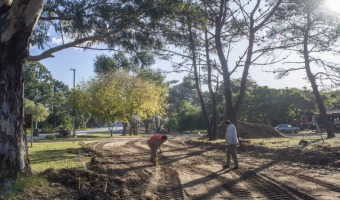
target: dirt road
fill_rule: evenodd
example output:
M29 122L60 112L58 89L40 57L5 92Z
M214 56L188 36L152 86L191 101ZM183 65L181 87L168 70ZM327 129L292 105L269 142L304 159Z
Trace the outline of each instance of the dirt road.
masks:
M243 143L239 148L240 170L225 170L221 167L225 162L224 148L223 144L211 144L193 143L181 138L170 138L170 143L166 142L162 148L164 153L160 156L159 164L156 168L149 163L149 149L146 143L146 139L118 140L91 142L84 144L83 153L94 155L87 172L68 170L46 173L50 178L61 183L63 188L56 190L54 196L63 199L158 199L162 200L177 199L198 200L223 199L340 199L340 176L339 163L340 153L339 149L306 152L294 149L275 150ZM77 191L76 180L69 177L81 177L81 188Z

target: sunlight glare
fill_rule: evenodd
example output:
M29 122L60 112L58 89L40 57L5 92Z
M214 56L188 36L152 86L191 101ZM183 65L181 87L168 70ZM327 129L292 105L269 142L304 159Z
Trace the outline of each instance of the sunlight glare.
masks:
M326 5L328 8L329 9L332 11L337 12L335 13L340 13L340 0L326 0L325 3L326 1Z

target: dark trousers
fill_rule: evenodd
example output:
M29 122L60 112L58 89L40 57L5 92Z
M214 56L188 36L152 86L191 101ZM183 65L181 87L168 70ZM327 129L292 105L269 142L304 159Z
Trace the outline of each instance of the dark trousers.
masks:
M236 167L239 167L238 163L237 152L237 145L228 145L226 149L227 162L226 165L229 166L230 166L230 155L233 159L235 168Z

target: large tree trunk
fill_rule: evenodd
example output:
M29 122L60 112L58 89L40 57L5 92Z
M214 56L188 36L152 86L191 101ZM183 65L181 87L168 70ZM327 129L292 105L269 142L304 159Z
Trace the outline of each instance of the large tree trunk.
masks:
M231 81L230 76L232 72L229 71L228 63L223 51L222 39L221 35L224 24L225 18L228 14L228 6L229 1L221 1L219 14L216 20L215 35L215 40L216 50L222 67L224 88L225 92L226 110L226 119L229 119L232 123L236 123L237 118L244 101L246 89L246 85L248 78L249 71L250 67L253 62L252 60L254 44L255 40L255 34L263 28L282 2L282 0L273 1L273 6L270 11L266 14L261 14L261 16L256 16L256 12L260 6L261 0L256 0L254 6L248 16L249 20L248 29L249 27L248 44L246 59L244 65L240 89L235 105L233 105L231 86ZM238 63L235 68L239 68L240 66Z
M208 80L208 86L209 92L211 99L212 115L211 120L209 125L208 123L210 130L211 128L211 138L212 140L216 140L218 139L217 130L217 116L218 112L217 111L217 107L216 92L213 90L212 85L212 68L214 64L216 69L216 64L211 62L210 58L209 49L208 32L209 31L205 30L205 49L207 62ZM218 77L216 83L216 88L218 88Z
M35 24L42 9L44 1L40 0L13 1L5 0L0 3L0 89L1 98L0 99L0 176L0 188L6 191L19 175L25 175L30 173L30 168L29 163L26 137L24 127L23 91L23 64L25 59L28 55L28 42Z
M201 89L200 84L200 78L198 74L196 59L197 59L196 54L197 54L196 52L195 45L193 37L192 29L193 28L189 27L189 31L190 33L189 38L191 46L190 49L192 53L193 61L194 74L195 84L201 107L204 119L207 125L207 129L209 140L215 140L218 138L215 138L214 139L212 130L209 124L210 124L210 122L208 114L204 100Z
M221 9L217 18L215 28L215 34L214 36L217 54L222 68L223 83L224 89L224 96L226 104L226 108L225 119L231 120L234 123L236 123L236 113L234 112L233 105L231 88L231 84L229 68L227 60L224 54L221 35L224 24L223 16L226 14L227 10L227 1L221 1L220 9Z
M303 52L305 63L305 67L308 78L311 84L311 85L318 107L320 113L327 132L327 138L331 138L335 137L335 134L326 114L326 110L323 101L319 92L315 77L312 73L310 66L309 52L308 48L309 38L309 33L311 24L311 20L309 8L307 8L307 25L305 30L304 37L303 46L304 44Z

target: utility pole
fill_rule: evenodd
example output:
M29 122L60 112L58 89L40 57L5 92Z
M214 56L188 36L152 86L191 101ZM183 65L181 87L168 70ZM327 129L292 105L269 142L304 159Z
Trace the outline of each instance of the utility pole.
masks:
M38 92L37 88L35 89L36 93L34 99L34 113L32 113L31 124L31 148L33 145L34 135L35 131L39 131L37 129L37 100ZM35 69L36 73L35 79L38 81L39 72L39 68L37 68ZM33 123L34 125L33 119L35 119L35 128L33 128Z
M76 102L75 95L75 69L71 68L70 70L73 70L73 92L74 96L73 105L73 135L75 138L76 134L76 122L75 124L76 119L76 115L75 106Z

